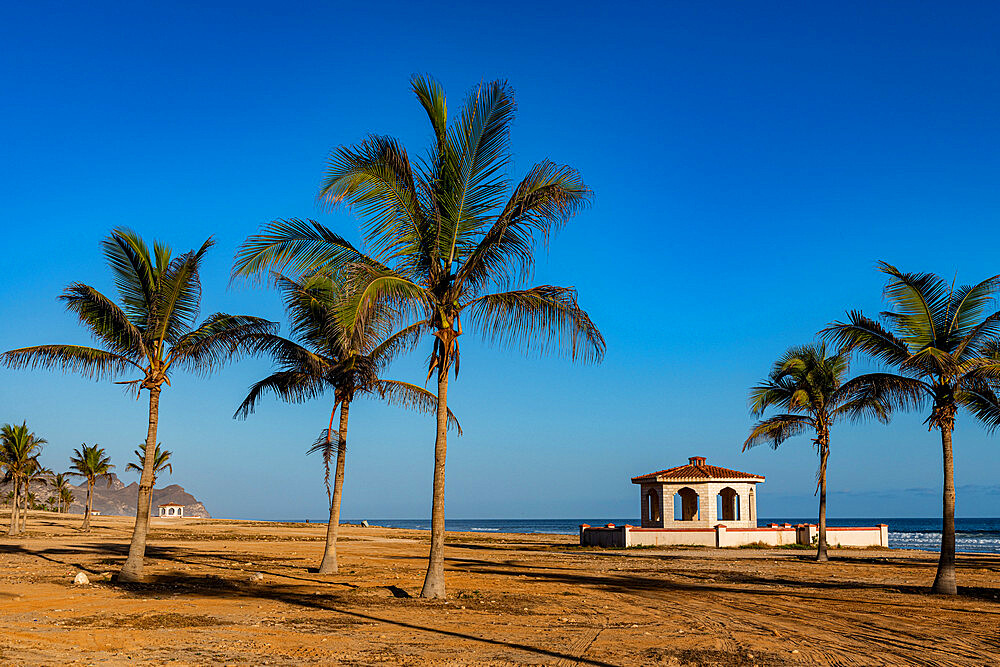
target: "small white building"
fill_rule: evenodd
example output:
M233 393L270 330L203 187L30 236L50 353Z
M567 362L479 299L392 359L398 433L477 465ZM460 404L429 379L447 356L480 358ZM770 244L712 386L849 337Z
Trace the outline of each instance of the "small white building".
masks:
M166 503L158 506L158 516L164 518L183 518L184 514L184 506L176 503Z
M707 465L705 457L689 457L689 464L631 478L632 483L641 486L641 526L645 528L713 528L720 523L729 528L748 528L757 526L757 519L755 486L765 481L763 476Z
M750 544L778 546L794 544L811 545L817 538L817 526L813 524L771 524L759 527L756 502L757 485L765 481L764 476L708 465L704 457L689 457L689 464L634 477L630 481L640 487L640 526L608 524L604 526L580 525L580 545L585 546L619 547L684 545L714 547L732 547ZM827 541L830 546L888 546L888 526L884 524L868 527L827 527Z

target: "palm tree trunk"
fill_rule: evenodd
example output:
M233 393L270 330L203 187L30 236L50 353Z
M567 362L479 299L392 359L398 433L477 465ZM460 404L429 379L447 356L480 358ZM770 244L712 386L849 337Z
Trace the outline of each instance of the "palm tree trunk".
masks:
M89 532L90 528L90 524L93 492L93 481L89 477L87 480L87 495L84 515L84 519L82 527L83 531Z
M118 577L118 581L135 582L141 580L150 517L152 486L154 474L156 438L158 422L158 406L161 389L159 385L149 388L149 403L148 426L143 465L138 492L136 518L128 556Z
M436 434L432 500L431 539L428 567L421 593L421 598L446 598L446 591L444 573L445 503L445 467L447 447L447 411L448 365L442 362L438 374L437 434Z
M334 574L338 572L338 568L336 547L340 518L340 513L347 447L347 436L349 409L349 402L342 401L340 407L340 421L338 435L339 441L333 490L330 507L330 511L324 555L318 570L319 574Z
M29 507L29 498L28 496L30 488L30 483L27 479L24 486L23 503L23 511L21 514L21 526L19 532L23 534L26 530L26 523Z
M11 524L7 535L14 535L17 533L18 517L18 510L20 499L19 479L15 476L14 479L14 484L11 508Z
M827 483L826 474L829 451L828 445L821 443L821 452L820 475L819 483L820 487L819 512L819 524L818 547L816 560L820 562L828 561L827 546L826 503Z
M932 588L932 592L944 594L957 594L955 543L955 501L956 495L954 481L952 438L952 429L947 427L941 427L944 471L942 539L937 573Z

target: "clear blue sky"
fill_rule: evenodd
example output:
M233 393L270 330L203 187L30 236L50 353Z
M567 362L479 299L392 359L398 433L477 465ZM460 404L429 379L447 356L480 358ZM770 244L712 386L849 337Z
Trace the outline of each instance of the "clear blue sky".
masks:
M597 194L594 207L573 220L540 263L535 282L574 285L609 342L601 367L580 367L558 359L528 359L482 347L466 336L461 375L450 396L467 432L449 450L449 517L630 517L638 514L638 494L627 478L705 455L709 462L767 475L759 496L760 515L812 515L815 457L808 438L743 454L747 388L765 374L773 358L854 306L875 314L882 305L876 259L972 281L1000 271L997 243L1000 86L996 3L742 3L400 4L383 7L326 3L35 3L5 3L0 10L4 102L0 108L0 209L6 254L0 292L0 349L50 342L86 342L86 335L54 298L73 280L113 290L97 244L112 226L126 225L185 250L216 237L204 271L204 314L220 310L282 318L276 297L262 290L226 287L236 244L272 217L314 217L356 239L357 222L347 214L321 215L313 203L325 155L372 132L394 135L419 154L430 138L426 122L407 88L410 74L427 72L442 80L454 106L481 79L506 77L516 89L519 112L512 134L515 176L543 158L574 165ZM269 370L266 361L238 363L210 379L180 375L162 397L160 438L176 455L173 480L195 493L218 517L323 517L325 502L320 461L303 453L328 418L328 402L289 407L270 400L245 423L230 419L247 386ZM940 446L915 415L899 417L891 426L845 426L835 430L830 468L831 516L933 516L939 513ZM80 442L101 443L123 467L145 433L146 404L126 398L118 387L55 373L0 370L0 421L26 421L50 442L44 462L61 470ZM424 517L429 514L433 427L429 420L368 402L353 410L344 517ZM959 516L1000 516L998 444L966 417L955 434ZM420 381L423 354L392 369L401 378Z

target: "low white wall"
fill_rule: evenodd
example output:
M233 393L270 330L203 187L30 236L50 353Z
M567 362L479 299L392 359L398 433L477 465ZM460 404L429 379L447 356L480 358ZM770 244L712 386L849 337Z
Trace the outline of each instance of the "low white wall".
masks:
M828 546L856 547L868 547L873 546L888 547L888 524L879 524L872 527L827 527L826 534ZM804 524L799 527L800 534L799 541L804 544L811 544L818 539L818 525L812 524Z
M603 527L592 527L583 523L580 527L580 546L594 546L614 548L622 548L634 546L678 546L682 545L716 547L731 547L759 543L774 546L796 544L811 545L818 535L818 526L811 524L772 524L766 527L750 528L730 528L723 524L710 528L673 529L669 528L645 528L628 525L618 526L610 524ZM888 547L888 527L885 523L872 527L827 527L827 541L830 546L857 547L881 546Z
M627 527L625 534L626 546L672 546L676 545L717 546L716 530L711 528L697 529L658 529Z
M797 532L795 527L790 525L775 526L752 528L729 528L725 526L716 527L718 537L716 546L723 547L731 547L759 543L775 546L794 544L797 542Z

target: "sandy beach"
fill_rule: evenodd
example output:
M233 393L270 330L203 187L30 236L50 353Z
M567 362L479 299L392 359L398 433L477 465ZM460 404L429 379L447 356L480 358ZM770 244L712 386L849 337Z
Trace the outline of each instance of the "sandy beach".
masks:
M915 551L835 550L830 564L810 563L807 550L714 550L685 548L614 551L579 548L572 536L448 533L448 603L416 600L425 566L427 533L395 529L347 527L342 530L340 575L322 576L310 572L321 555L324 526L224 520L155 521L147 554L147 584L117 586L110 576L124 560L132 519L97 516L92 534L77 532L80 516L34 514L27 538L0 538L0 662L4 664L202 664L663 665L904 664L985 665L1000 661L1000 556L962 555L959 562L961 597L929 596L925 591L933 579L936 554ZM86 572L92 584L74 586L74 575Z

